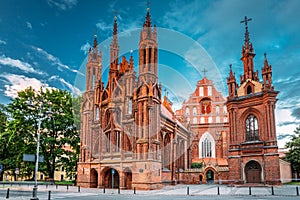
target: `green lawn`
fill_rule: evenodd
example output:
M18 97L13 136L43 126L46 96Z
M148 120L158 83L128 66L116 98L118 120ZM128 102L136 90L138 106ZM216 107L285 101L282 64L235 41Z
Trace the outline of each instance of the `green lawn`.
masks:
M300 182L289 182L287 183L283 183L286 185L300 185Z

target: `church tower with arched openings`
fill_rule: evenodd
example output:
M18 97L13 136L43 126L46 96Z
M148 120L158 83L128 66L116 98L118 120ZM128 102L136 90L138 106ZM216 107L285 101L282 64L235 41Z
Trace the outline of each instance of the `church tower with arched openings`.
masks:
M275 114L274 114L278 91L275 91L272 82L272 67L269 65L265 54L264 63L262 70L262 75L263 81L259 81L258 71L254 71L254 64L253 60L255 56L254 49L249 37L248 27L248 23L251 19L246 18L240 23L245 23L246 27L244 44L242 48L242 55L241 59L243 63L244 74L240 76L240 84L237 84L234 74L231 67L227 82L229 93L226 104L229 116L229 150L228 154L229 174L229 179L234 183L240 184L247 183L280 184L280 173L279 158L276 134L275 125Z
M137 161L133 165L133 186L136 186L142 189L154 189L161 188L161 172L162 165L160 159L159 147L160 147L159 137L160 129L161 97L161 87L158 83L158 49L156 27L151 25L151 18L149 8L147 8L147 12L144 24L140 34L139 51L139 59L137 88L135 89L133 99L135 126L136 150L135 155Z

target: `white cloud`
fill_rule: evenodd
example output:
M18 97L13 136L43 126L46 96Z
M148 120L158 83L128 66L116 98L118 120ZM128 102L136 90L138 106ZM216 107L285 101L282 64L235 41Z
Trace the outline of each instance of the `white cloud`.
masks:
M88 43L90 42L86 42L85 44L80 47L80 50L84 52L84 54L87 54L89 50L89 48L92 46Z
M0 44L6 45L8 43L6 41L2 40L0 40Z
M0 75L0 76L8 81L8 83L4 85L5 89L4 93L6 96L14 98L18 96L18 92L26 89L29 87L31 87L36 90L40 90L41 87L46 88L52 88L47 84L42 83L40 80L39 80L35 78L30 78L23 75L9 74L3 74L5 75Z
M32 24L31 23L27 21L26 23L27 27L27 28L32 29Z
M58 77L60 76L54 75L56 76L52 76L48 79L52 81L55 80L57 80L67 87L71 92L74 95L80 95L83 93L79 90L81 89L79 89L62 78Z
M77 5L78 1L79 0L47 0L48 4L48 5L57 7L58 8L62 10L65 10L70 9Z
M50 61L52 65L57 65L59 70L62 71L62 68L66 69L70 71L78 74L83 76L85 75L80 72L80 71L73 69L72 69L68 66L62 63L59 59L59 58L56 57L44 50L38 47L32 46L33 49L43 56L49 61Z
M27 73L33 73L41 75L44 75L45 73L38 70L35 70L29 63L25 62L22 61L17 59L13 59L4 55L0 56L0 64L9 66L17 68Z
M105 22L101 20L99 20L99 21L96 25L96 27L100 29L100 30L104 32L108 30L112 30L113 26L112 24L110 25L109 25Z

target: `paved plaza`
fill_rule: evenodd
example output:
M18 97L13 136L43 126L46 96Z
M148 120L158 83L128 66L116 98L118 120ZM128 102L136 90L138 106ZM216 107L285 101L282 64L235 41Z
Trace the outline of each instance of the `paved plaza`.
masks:
M40 200L48 200L49 196L49 191L51 191L50 199L88 199L86 200L101 199L116 200L120 199L124 200L129 199L142 199L140 198L151 200L158 199L169 200L198 199L299 199L300 196L297 196L297 186L274 186L273 191L274 195L272 195L272 187L267 187L263 186L259 187L233 187L221 185L185 185L167 186L160 190L144 191L140 190L136 190L134 195L134 190L120 190L120 195L118 189L103 189L81 188L79 193L78 187L70 186L62 186L48 185L50 186L40 185L38 191L38 196ZM9 194L9 199L30 199L32 192L32 186L5 185L0 187L0 200L6 199L8 187L10 189Z

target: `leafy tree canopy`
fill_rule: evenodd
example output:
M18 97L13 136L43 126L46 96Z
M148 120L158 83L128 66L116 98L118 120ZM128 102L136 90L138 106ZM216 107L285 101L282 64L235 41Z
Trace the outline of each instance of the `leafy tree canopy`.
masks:
M286 147L289 148L289 152L286 154L286 158L291 164L294 172L295 171L298 175L300 172L300 125L299 128L298 126L294 132L294 134L289 142L287 142Z

